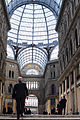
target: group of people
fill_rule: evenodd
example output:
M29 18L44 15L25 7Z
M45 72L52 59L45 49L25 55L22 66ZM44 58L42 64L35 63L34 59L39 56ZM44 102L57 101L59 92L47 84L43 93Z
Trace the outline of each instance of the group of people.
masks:
M30 107L28 111L26 107L24 110L24 114L26 114L30 115L31 113Z
M52 106L51 113L52 114L57 114L62 115L62 110L64 115L65 115L65 111L67 99L66 101L65 97L64 95L62 99L61 97L61 99L57 105L57 111L54 106L53 108Z
M49 113L47 111L43 111L43 115L47 115Z
M57 105L57 106L56 110L55 107L52 107L51 109L51 113L48 114L51 115L49 114L53 115L58 114L58 115L62 115L62 110L64 115L65 115L65 111L67 99L66 101L65 97L64 95L62 99L61 97L61 99ZM49 113L46 111L44 111L43 114L46 115Z

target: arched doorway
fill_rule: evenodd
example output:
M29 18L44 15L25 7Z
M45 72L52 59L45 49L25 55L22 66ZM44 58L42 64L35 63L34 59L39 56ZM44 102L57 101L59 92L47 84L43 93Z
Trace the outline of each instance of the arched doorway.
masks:
M31 110L31 114L38 114L38 99L35 95L31 94L27 97L26 96L25 103L25 108L27 108L27 111L29 111L29 108ZM28 112L27 112L27 113L28 113Z

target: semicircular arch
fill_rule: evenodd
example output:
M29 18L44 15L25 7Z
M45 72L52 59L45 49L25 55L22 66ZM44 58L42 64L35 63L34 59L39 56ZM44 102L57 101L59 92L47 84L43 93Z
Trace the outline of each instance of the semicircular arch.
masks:
M18 54L18 55L17 59L21 69L26 65L30 63L34 63L39 65L39 67L40 65L42 69L44 69L48 60L46 52L45 52L41 49L37 47L27 47L29 48L22 49Z
M29 95L33 94L34 95L37 97L38 101L39 103L41 99L40 93L36 93L38 92L36 91L29 90Z
M8 6L8 11L9 17L10 19L12 15L15 10L19 7L26 4L38 4L42 5L46 7L52 11L56 19L58 18L60 6L58 4L55 0L44 0L46 1L40 0L13 0L8 4L7 8Z

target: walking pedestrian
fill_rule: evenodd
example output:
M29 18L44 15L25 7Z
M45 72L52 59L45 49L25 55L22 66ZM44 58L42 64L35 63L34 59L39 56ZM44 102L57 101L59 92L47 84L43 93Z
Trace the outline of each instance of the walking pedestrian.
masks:
M18 83L15 84L13 90L12 98L16 100L16 104L17 116L17 120L19 120L20 116L20 113L22 117L23 115L25 103L25 99L27 95L28 97L28 90L25 83L21 80L23 80L22 77L18 77Z

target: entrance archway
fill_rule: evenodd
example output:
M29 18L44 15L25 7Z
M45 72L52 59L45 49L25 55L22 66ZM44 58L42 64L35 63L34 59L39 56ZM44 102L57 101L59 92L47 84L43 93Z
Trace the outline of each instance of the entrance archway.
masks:
M27 114L29 113L30 115L30 113L28 112L30 108L31 111L31 115L32 114L38 114L38 99L35 95L31 94L27 97L26 96L25 103L25 108L27 108Z

